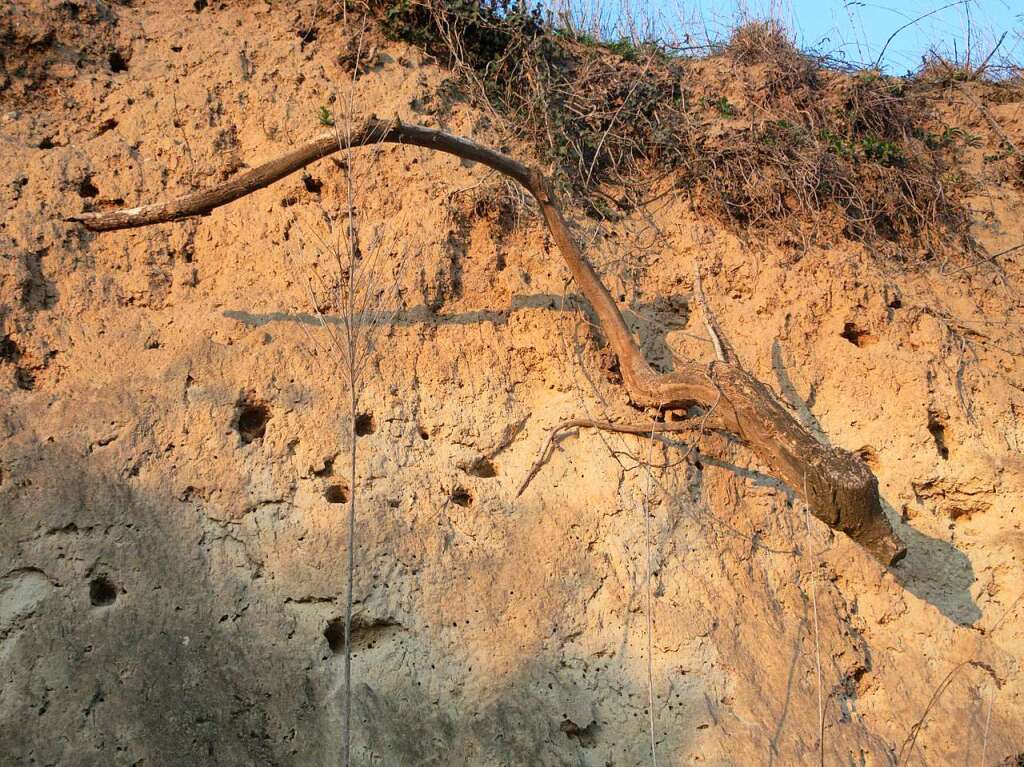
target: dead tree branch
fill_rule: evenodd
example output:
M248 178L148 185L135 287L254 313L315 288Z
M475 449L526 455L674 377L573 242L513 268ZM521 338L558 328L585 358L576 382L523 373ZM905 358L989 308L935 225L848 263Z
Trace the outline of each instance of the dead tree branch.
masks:
M703 287L699 264L696 264L694 278L694 295L702 314L703 320L719 361L739 366L738 358L725 336L718 325L717 320L707 300Z
M664 410L679 410L695 405L708 409L718 402L708 426L726 430L743 440L776 476L798 492L804 489L812 513L829 527L843 532L887 565L897 560L906 552L882 511L876 478L859 458L844 450L822 445L784 409L771 390L737 365L719 359L708 364L681 361L673 372L657 373L643 355L608 290L577 245L559 207L552 186L540 171L467 139L429 128L370 117L351 129L351 148L384 142L420 146L484 164L517 181L537 200L542 216L579 289L592 306L611 347L618 357L626 391L636 405ZM213 188L165 202L110 212L83 213L69 219L96 231L132 228L202 215L264 187L320 159L346 148L332 132Z

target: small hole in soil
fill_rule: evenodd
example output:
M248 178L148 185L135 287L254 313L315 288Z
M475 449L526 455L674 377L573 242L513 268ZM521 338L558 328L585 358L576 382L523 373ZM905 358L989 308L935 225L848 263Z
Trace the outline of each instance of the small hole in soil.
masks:
M21 355L21 350L15 341L6 335L0 342L0 360L11 362L17 362Z
M323 184L323 182L307 174L302 177L303 183L308 193L315 194L320 194Z
M497 467L493 462L485 457L481 457L476 460L466 469L466 473L472 476L483 478L492 478L497 476Z
M946 442L945 424L943 418L933 411L929 411L928 416L928 429L932 436L937 450L940 456L944 460L948 460L949 456L949 449Z
M38 147L39 149L48 150L54 148L53 137L48 136L45 137L39 142Z
M889 308L898 309L902 308L902 300L898 297L894 297L888 304Z
M112 51L109 55L108 60L109 65L112 72L117 73L127 71L128 67L127 62L120 52L116 51Z
M34 389L36 384L36 378L34 373L30 370L26 368L18 367L15 372L15 381L18 388L23 390L30 391Z
M425 441L429 440L430 436L427 430L421 426L417 428L418 434L421 439Z
M451 501L455 504L462 507L469 507L473 502L472 496L466 488L458 487L452 492Z
M243 401L238 404L237 419L237 429L244 445L264 437L267 424L271 416L268 407L261 403Z
M106 576L100 575L91 580L89 586L90 601L93 606L107 606L113 604L117 597L117 588L113 582Z
M344 485L338 484L333 484L326 487L324 494L325 499L328 503L335 504L345 504L348 500L348 490Z
M99 195L99 190L92 182L91 176L86 176L80 183L78 187L78 193L81 198L93 198Z
M357 414L355 421L355 434L358 436L366 436L375 433L375 422L372 414L366 413Z
M205 9L208 5L208 0L194 0L193 6L196 12L200 12Z
M345 647L345 630L344 621L338 617L328 622L324 630L323 635L327 641L329 648L333 654L339 654L343 652Z
M874 339L870 332L859 327L854 322L845 322L843 332L839 335L857 347L864 347L874 342Z

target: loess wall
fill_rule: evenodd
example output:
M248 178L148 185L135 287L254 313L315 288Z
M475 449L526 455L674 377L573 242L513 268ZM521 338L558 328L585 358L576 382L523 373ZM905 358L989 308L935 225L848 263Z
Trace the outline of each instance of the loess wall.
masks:
M833 537L738 444L710 435L697 451L586 431L566 435L521 498L515 495L553 426L573 416L632 417L610 357L533 210L486 170L420 149L388 146L330 159L198 220L97 235L62 221L78 211L153 201L219 181L321 132L320 112L392 115L498 144L496 121L460 97L447 72L419 51L364 36L323 3L16 1L1 11L0 148L0 762L6 765L323 765L339 763L347 509L356 497L355 763L360 765L639 765L649 758L646 575L651 564L655 730L660 764L793 765L817 763L821 701L826 765L997 765L1024 752L1024 531L1023 250L982 265L939 260L910 270L852 242L783 249L698 216L680 190L610 224L570 210L571 221L653 361L713 355L692 302L692 274L699 259L719 321L745 363L829 442L860 452L874 470L909 557L888 572L845 538ZM374 336L362 399L356 487L349 487L345 387L317 311L336 329L341 309L316 287L337 281L337 267L316 243L334 236L348 206L342 160L351 171L365 264L379 298L397 283L400 296ZM992 254L1020 245L1024 206L1018 181L992 178L969 201L976 239ZM1024 146L1022 103L991 106L1009 136ZM988 123L969 104L949 105L948 120L983 133ZM373 55L353 84L350 53L361 44Z

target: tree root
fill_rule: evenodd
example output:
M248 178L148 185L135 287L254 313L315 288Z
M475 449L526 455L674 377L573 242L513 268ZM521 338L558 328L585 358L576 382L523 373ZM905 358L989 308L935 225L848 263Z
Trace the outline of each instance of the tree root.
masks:
M520 497L545 463L552 447L561 433L576 428L590 428L617 433L653 438L668 433L701 432L701 425L690 421L633 425L583 418L566 420L551 430L537 459L531 467L516 493L516 497Z
M218 186L165 202L109 212L82 213L69 219L97 232L145 226L201 215L247 195L335 152L378 143L411 144L487 165L520 183L537 200L542 216L579 289L592 306L611 347L617 355L627 394L636 405L661 411L684 409L692 405L715 409L707 425L733 433L754 450L772 474L803 494L813 514L828 526L843 532L888 566L906 552L882 511L876 478L859 458L844 450L822 445L787 412L769 388L754 378L737 364L712 321L708 324L715 339L717 360L707 366L694 362L680 362L672 373L657 373L645 359L608 290L577 245L559 207L550 182L539 171L498 152L439 130L369 117L357 126L327 134Z

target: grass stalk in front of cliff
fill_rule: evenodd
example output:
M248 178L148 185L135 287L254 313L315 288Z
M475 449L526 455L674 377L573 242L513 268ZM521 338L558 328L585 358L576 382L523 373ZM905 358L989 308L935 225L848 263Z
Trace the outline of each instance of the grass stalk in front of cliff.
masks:
M342 176L336 208L332 211L326 198L331 191L322 185L317 193L316 219L301 227L302 238L314 254L307 262L306 292L328 344L326 353L336 363L335 371L343 386L342 398L344 405L342 443L347 439L349 490L345 523L346 554L344 569L344 647L341 767L351 766L352 716L352 627L357 556L357 512L362 502L357 472L361 409L367 374L374 356L374 341L380 330L392 323L400 301L399 277L405 257L402 250L384 242L378 225L367 238L368 224L358 220L356 198L358 162L352 148L351 131L355 115L351 83L339 99L337 87L333 101L343 107L338 115L321 106L318 123L332 128L346 159L337 164ZM397 254L398 266L385 275L385 260ZM356 45L362 47L363 34L358 34ZM340 316L327 318L328 309Z
M343 389L342 443L348 450L348 493L345 524L346 552L345 562L343 723L342 728L343 767L350 766L352 704L352 622L355 574L357 565L357 512L362 502L357 472L361 409L368 371L374 358L374 341L381 329L392 322L399 297L398 269L393 277L384 276L382 269L386 247L376 231L365 245L361 244L361 226L355 214L355 194L352 165L348 162L342 166L343 178L342 200L345 210L337 217L321 204L317 225L302 228L315 253L305 283L310 302L327 341L325 353L332 358ZM346 147L348 121L338 131L340 144ZM338 316L328 316L327 311L336 312Z
M652 463L656 431L656 423L652 421L652 428L648 444L647 457L644 463L645 473L645 485L642 503L644 523L645 561L645 601L646 623L646 664L648 703L648 720L652 767L657 767L657 757L654 698L653 643L654 624L653 617L653 594L652 581L654 569L653 565L650 504L652 488Z

